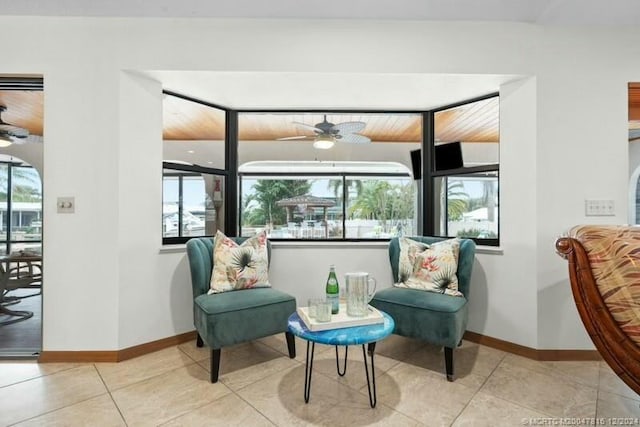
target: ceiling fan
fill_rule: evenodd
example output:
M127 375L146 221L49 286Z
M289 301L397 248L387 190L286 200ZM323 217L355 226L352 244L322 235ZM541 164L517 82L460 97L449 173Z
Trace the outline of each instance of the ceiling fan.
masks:
M366 123L359 121L344 122L336 124L327 121L327 115L325 114L322 122L312 125L299 122L292 122L296 125L312 131L316 134L312 136L306 135L278 138L278 140L314 140L313 147L319 149L328 149L332 147L337 140L349 143L370 143L371 139L358 133L366 127Z
M29 130L4 122L1 117L2 112L6 111L6 106L0 105L0 147L6 147L10 145L15 143L20 144L24 143L29 135Z

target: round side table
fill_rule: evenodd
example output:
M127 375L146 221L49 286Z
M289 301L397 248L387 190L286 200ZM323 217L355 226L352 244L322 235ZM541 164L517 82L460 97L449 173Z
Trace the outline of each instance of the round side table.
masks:
M362 350L370 404L373 409L377 402L375 382L374 353L376 342L386 337L392 333L395 325L393 319L386 313L380 311L383 317L383 323L360 326L314 331L309 330L296 311L288 318L288 328L291 333L307 341L307 346L305 368L305 384L304 393L305 403L309 403L314 353L316 343L334 345L336 352L336 366L338 375L344 376L346 372L348 345L362 345ZM344 364L341 371L338 353L338 346L345 346ZM370 358L371 370L370 375L367 359L367 352ZM365 343L368 348L365 350Z

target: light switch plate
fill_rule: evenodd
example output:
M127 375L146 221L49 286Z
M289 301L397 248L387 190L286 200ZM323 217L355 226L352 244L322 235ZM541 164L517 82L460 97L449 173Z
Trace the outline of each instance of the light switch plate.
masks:
M75 198L73 197L58 197L57 200L57 212L60 213L74 213L75 211Z
M601 200L585 199L585 216L615 216L615 205L613 200Z

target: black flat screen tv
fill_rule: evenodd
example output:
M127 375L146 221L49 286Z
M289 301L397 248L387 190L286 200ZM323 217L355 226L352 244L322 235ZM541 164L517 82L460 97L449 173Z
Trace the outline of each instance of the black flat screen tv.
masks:
M459 141L455 142L440 144L435 146L435 170L439 171L460 168L464 166L462 155L461 145Z
M412 150L411 153L410 151L413 176L414 180L418 180L421 179L421 174L422 170L421 163L421 158L422 154L420 149L417 150Z

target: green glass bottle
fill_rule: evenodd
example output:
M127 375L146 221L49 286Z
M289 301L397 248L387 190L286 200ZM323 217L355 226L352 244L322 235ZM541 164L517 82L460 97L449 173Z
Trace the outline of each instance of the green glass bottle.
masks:
M332 307L332 314L337 314L339 311L339 286L336 274L334 265L330 265L330 270L326 285L326 300L331 303Z

